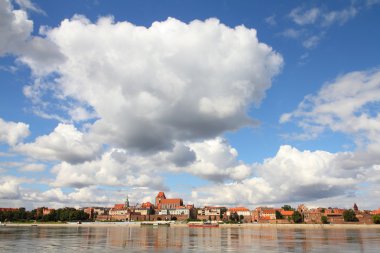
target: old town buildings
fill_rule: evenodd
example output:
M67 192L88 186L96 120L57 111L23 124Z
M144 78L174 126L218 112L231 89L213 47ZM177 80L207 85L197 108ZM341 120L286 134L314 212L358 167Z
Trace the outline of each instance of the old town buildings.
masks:
M215 222L233 222L256 223L290 223L299 222L315 224L322 223L324 219L330 223L336 223L340 224L345 222L343 216L345 209L335 208L318 208L310 209L302 204L295 208L288 206L284 206L284 208L262 207L258 207L253 210L243 207L232 207L228 208L223 206L206 206L202 208L195 208L194 205L184 205L182 198L167 198L164 192L160 192L156 195L154 204L147 202L140 205L130 206L128 200L123 204L116 204L110 209L108 214L98 216L97 219L104 220L114 220L135 221L148 220L146 221L167 220L174 220L178 221L191 220L197 220ZM370 212L366 211L360 211L355 203L353 209L359 222L364 223L371 223L371 216L380 212L380 210ZM296 221L294 215L299 215ZM324 215L326 218L322 218Z
M267 223L281 224L288 223L299 223L318 224L323 223L342 224L347 222L344 216L346 209L336 208L309 208L302 204L295 208L286 205L281 208L268 207L262 206L251 210L245 207L208 206L196 208L193 204L185 204L182 198L167 198L164 192L159 192L155 197L155 203L145 202L140 204L130 205L128 195L123 203L116 203L111 208L103 207L90 207L82 208L83 212L88 214L90 220L107 221L187 221L196 220L214 222ZM356 202L350 210L354 215L354 222L365 224L369 224L373 223L373 215L380 215L380 209L371 211L369 210L360 210ZM36 216L45 216L50 214L54 209L42 207L37 209ZM0 208L0 212L16 212L20 210L19 208Z

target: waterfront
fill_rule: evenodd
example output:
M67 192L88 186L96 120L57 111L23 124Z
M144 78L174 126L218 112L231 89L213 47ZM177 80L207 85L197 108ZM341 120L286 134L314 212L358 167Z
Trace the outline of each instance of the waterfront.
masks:
M380 228L357 228L315 229L289 228L285 227L279 228L275 226L256 229L247 227L201 228L173 227L158 227L160 228L128 226L93 227L87 226L39 227L26 226L14 227L0 227L0 252L81 252L85 251L116 252L199 252L377 252L380 247Z

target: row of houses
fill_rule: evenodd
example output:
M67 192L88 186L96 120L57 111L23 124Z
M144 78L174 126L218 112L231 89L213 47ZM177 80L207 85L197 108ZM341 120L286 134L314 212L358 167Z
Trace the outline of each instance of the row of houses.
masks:
M265 207L258 207L253 210L243 207L237 207L229 208L222 206L206 206L202 208L195 208L193 204L187 204L186 206L181 198L167 198L164 192L159 192L155 199L155 203L147 202L131 206L127 197L124 203L120 204L115 204L112 208L98 207L92 207L82 208L84 212L89 214L90 219L104 221L142 221L175 220L179 221L190 220L199 220L217 222L224 222L267 223L293 223L295 211L299 215L304 223L322 223L323 221L337 224L344 223L344 219L343 214L346 209L336 208L308 208L303 204L294 209L289 206L284 206L283 208ZM380 215L380 209L372 211L364 210L359 210L358 206L354 203L353 209L358 222L369 224L373 222L372 215ZM36 215L47 215L54 209L44 208L39 208ZM0 208L0 211L7 211L20 210L16 208Z
M116 204L108 210L98 210L97 212L95 208L88 208L84 211L89 213L90 217L105 221L121 220L126 221L137 221L176 220L180 221L192 219L212 221L213 222L222 222L235 221L249 223L255 222L260 223L294 223L293 215L296 211L301 217L303 223L322 223L322 216L326 216L328 223L344 223L343 212L347 209L333 208L320 208L310 209L303 205L299 205L296 209L286 208L258 207L253 210L243 207L237 207L229 208L222 206L206 206L202 208L195 208L194 205L184 205L183 200L179 198L166 198L165 192L159 192L155 199L155 203L146 202L138 205L132 206L129 205L128 196L124 204ZM380 214L380 210L370 211L362 211L354 204L353 209L357 218L359 223L372 223L372 216L376 214Z

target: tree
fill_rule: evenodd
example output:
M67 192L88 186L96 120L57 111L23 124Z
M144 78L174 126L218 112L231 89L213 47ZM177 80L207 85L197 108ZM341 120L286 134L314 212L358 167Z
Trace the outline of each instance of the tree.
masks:
M292 214L292 219L294 222L295 223L301 223L302 221L302 216L298 211L294 211L293 216Z
M375 215L372 217L373 219L374 224L380 224L380 215Z
M289 205L285 205L281 208L286 211L290 211L295 210Z
M283 215L278 211L276 209L276 219L283 219Z
M240 215L239 218L240 221L244 221L244 216L242 215Z
M237 213L235 212L231 214L230 217L229 217L232 222L238 222L239 221L239 217Z
M328 220L327 216L322 216L321 219L322 224L328 224L329 223Z
M223 207L220 209L220 219L223 219L224 215L227 211L227 208Z
M357 222L358 220L355 214L354 210L350 209L349 210L345 210L343 213L343 217L345 222Z

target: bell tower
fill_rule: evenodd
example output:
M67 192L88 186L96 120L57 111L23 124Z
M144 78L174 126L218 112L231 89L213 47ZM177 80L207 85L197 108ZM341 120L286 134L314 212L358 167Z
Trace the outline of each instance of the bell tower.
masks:
M158 208L160 208L160 204L163 199L166 199L166 197L164 193L165 192L159 192L157 196L156 197L155 202L155 206Z

